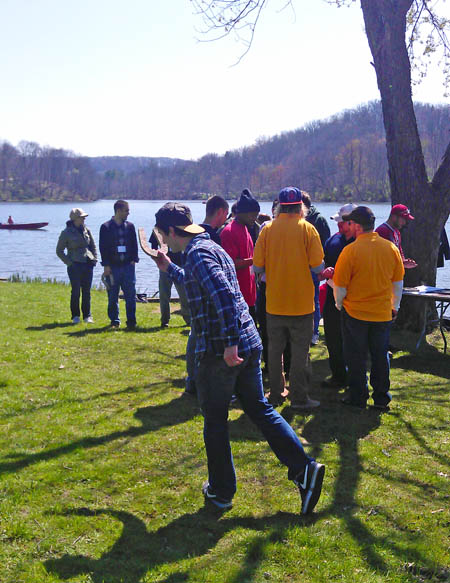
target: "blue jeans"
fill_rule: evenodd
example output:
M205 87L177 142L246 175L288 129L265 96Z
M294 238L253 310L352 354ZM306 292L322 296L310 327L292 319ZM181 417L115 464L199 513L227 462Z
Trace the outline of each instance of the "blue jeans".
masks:
M288 469L288 479L295 479L303 473L305 466L313 460L306 455L300 441L295 432L285 420L268 402L264 396L260 363L260 351L258 350L246 355L242 364L236 367L228 367L222 357L207 354L199 360L196 375L197 392L204 419L204 435L208 464L209 483L216 494L224 499L231 500L236 492L236 478L228 431L228 409L233 392L238 396L245 412L261 431L276 456Z
M320 284L317 273L311 272L312 277L314 285L314 304L315 308L314 315L314 323L313 334L318 335L319 333L319 325L321 316L320 309L319 290Z
M164 325L168 324L170 317L170 302L172 285L175 285L177 291L180 299L181 313L186 323L190 324L190 312L185 289L183 283L176 282L169 277L167 273L160 271L159 276L159 298L160 304L161 324Z
M80 290L82 295L81 308L83 319L88 318L91 314L91 298L90 294L93 276L93 265L86 263L75 262L68 266L67 270L71 285L71 301L70 303L72 318L76 317L80 317Z
M136 325L136 291L135 286L136 280L134 263L121 266L111 266L113 280L113 284L108 291L108 316L113 324L120 324L119 309L119 300L118 302L120 287L123 291L126 305L127 325Z
M374 322L355 319L349 315L342 308L341 313L341 320L344 354L344 358L348 368L349 394L351 402L356 405L364 406L369 396L367 381L367 357L369 352L371 359L370 383L373 390L372 397L375 404L385 406L392 400L389 392L390 384L390 368L388 351L391 321L383 322Z

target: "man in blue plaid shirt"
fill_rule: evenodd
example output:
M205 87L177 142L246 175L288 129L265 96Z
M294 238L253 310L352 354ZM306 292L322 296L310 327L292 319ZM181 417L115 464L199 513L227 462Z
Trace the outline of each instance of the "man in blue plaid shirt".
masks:
M193 223L189 207L179 203L166 203L156 214L156 226L165 242L174 252L185 251L185 264L183 269L173 264L167 256L159 251L156 260L159 269L168 273L169 277L184 284L191 314L191 325L195 327L196 341L196 369L195 382L204 419L204 438L208 462L208 479L203 486L204 499L223 510L231 507L236 488L236 478L228 432L228 414L229 406L233 393L239 397L244 411L260 429L279 460L288 467L288 478L294 481L301 494L303 515L312 512L320 497L325 467L305 454L301 443L293 429L268 402L264 396L260 363L262 345L258 333L239 288L233 261L221 247L212 241L202 227Z

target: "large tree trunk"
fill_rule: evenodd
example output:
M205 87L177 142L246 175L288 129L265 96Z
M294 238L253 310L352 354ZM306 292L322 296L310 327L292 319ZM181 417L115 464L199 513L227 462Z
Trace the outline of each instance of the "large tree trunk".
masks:
M410 63L405 40L406 30L406 16L413 0L361 0L367 37L372 55L382 102L392 203L401 203L407 205L415 218L403 234L403 247L406 255L416 260L419 266L406 272L405 285L435 285L437 257L441 231L449 215L450 205L450 144L432 183L428 179L412 101ZM401 327L419 331L423 324L423 306L417 302L403 300L398 322Z

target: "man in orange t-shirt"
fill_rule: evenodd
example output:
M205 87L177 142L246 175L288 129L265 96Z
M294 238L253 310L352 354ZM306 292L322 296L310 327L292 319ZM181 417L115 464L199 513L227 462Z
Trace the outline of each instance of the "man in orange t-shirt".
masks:
M344 221L349 221L352 234L356 240L342 250L335 267L333 281L336 306L341 312L344 357L348 368L349 392L341 401L347 405L364 408L369 397L366 365L368 352L371 360L370 382L372 387L373 407L380 410L387 410L391 400L390 389L388 348L391 323L398 311L402 294L404 271L402 259L396 246L373 232L375 217L370 208L363 206L358 206L349 214L342 217Z
M322 273L324 255L319 235L314 226L304 220L301 191L294 187L288 187L281 190L278 197L280 208L280 214L262 229L255 247L253 261L255 272L266 272L266 302L270 392L270 402L277 406L282 400L282 355L288 340L291 345L291 359L289 396L292 408L307 409L319 406L320 402L309 397L311 371L309 356L309 349L313 332L314 298L314 286L310 272Z

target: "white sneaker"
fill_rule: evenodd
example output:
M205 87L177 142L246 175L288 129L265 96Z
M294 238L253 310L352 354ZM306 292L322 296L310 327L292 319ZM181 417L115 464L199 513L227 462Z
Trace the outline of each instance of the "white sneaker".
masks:
M76 316L72 319L72 323L75 324L79 324L81 320L80 321L80 317Z
M90 317L84 318L84 323L89 324L94 323L94 321L92 317L93 316L88 316Z
M319 334L313 334L311 342L311 345L317 345L319 342Z

